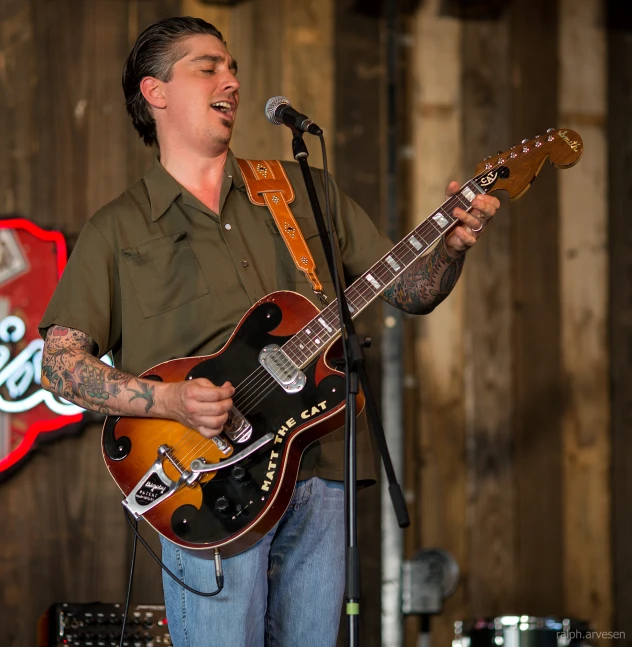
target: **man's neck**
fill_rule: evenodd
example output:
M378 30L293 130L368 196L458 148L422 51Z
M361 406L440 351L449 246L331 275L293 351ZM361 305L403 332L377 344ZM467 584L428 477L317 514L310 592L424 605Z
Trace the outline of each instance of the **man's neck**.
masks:
M176 154L168 149L164 151L161 147L160 160L163 167L178 183L189 191L215 213L219 213L219 202L225 164L228 154L228 146L224 150L215 155L201 155L195 152L187 152L187 154Z

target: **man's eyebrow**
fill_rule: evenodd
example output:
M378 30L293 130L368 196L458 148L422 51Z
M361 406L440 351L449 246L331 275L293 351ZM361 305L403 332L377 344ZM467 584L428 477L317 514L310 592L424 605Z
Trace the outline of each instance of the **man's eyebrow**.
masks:
M200 62L213 63L215 64L225 62L225 57L221 55L213 55L207 54L205 55L201 55L191 59L191 62L196 63ZM232 58L229 65L229 69L235 73L237 72L238 68L237 61Z

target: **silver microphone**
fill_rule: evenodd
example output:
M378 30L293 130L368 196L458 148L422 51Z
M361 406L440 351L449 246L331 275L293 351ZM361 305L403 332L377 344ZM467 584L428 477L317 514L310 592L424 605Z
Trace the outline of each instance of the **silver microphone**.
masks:
M266 118L274 125L280 125L284 124L294 130L305 132L318 136L323 134L322 129L305 115L300 113L294 109L288 99L282 96L277 96L269 99L266 104L265 109Z

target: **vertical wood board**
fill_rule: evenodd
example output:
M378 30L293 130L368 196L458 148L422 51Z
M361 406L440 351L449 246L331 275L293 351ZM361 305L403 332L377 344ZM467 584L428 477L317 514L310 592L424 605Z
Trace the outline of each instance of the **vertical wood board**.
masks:
M515 410L516 536L516 582L520 612L537 615L564 615L562 574L563 546L562 523L563 508L561 474L562 465L561 432L561 316L559 270L558 173L546 165L527 194L512 205L512 215L513 377ZM545 0L518 0L509 6L509 55L512 86L511 103L512 145L543 132L557 122L557 6Z
M467 257L462 280L464 288L464 356L466 423L467 428L468 498L467 525L470 571L468 586L470 613L476 616L500 615L516 609L515 554L515 477L513 462L512 346L511 331L512 310L511 295L511 211L507 200L503 199L503 206ZM508 44L507 18L495 21L465 21L463 29L463 85L462 94L468 104L463 113L464 180L471 177L477 164L487 156L510 146L509 87L509 65L506 57L498 56L498 50L506 51Z
M421 529L422 547L440 547L452 553L461 570L461 586L446 604L444 614L433 623L433 639L446 645L452 638L452 622L466 615L466 594L469 571L469 558L465 534L454 530L463 528L466 511L465 413L463 403L463 289L460 283L445 303L429 316L421 318L417 323L417 356L419 373L421 453L416 460L421 467L417 484L418 519ZM417 12L413 29L413 65L411 82L413 86L413 177L409 229L427 217L445 198L445 188L450 180L460 176L462 164L460 94L462 29L458 21L440 16L439 2L433 0L423 4Z
M607 161L605 128L606 106L606 43L601 1L589 0L581 3L560 0L559 13L565 18L560 23L559 45L560 75L559 98L561 125L576 129L584 139L585 152L578 165L560 176L560 243L562 350L564 397L562 414L564 494L564 577L565 607L574 617L588 618L602 631L612 630L612 591L609 472L610 468L610 413L608 376L607 315L607 202L606 191Z

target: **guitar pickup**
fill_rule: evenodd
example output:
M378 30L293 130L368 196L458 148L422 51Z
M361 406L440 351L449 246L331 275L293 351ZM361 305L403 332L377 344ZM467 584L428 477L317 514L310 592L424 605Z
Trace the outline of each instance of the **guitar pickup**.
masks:
M262 349L259 355L259 362L264 368L278 383L287 393L296 393L302 390L306 383L306 376L294 363L282 349L277 344L270 344Z

